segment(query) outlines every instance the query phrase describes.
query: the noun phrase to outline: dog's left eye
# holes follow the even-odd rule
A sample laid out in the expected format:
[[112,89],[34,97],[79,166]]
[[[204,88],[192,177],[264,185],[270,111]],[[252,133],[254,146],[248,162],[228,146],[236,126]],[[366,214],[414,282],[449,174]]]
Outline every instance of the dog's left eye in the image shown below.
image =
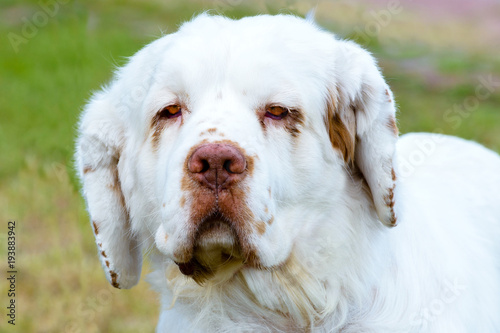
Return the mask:
[[164,107],[162,110],[160,110],[159,114],[160,118],[167,118],[169,119],[181,116],[182,112],[182,109],[180,105],[175,104]]
[[266,109],[266,113],[265,116],[272,119],[280,120],[284,118],[289,112],[288,108],[276,105],[272,106],[268,106]]

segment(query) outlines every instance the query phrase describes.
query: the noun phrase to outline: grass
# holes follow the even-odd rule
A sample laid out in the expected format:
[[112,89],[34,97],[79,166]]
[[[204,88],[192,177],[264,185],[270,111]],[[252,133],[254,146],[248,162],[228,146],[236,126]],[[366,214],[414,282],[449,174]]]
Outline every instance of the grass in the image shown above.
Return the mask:
[[[154,330],[159,309],[157,297],[143,280],[133,290],[115,290],[106,282],[97,259],[93,237],[73,169],[72,156],[76,123],[81,109],[93,90],[97,89],[111,77],[112,70],[143,46],[165,32],[173,32],[180,23],[212,5],[233,18],[265,12],[277,13],[287,6],[285,12],[304,13],[298,2],[287,1],[264,5],[253,3],[232,7],[228,1],[197,1],[173,2],[126,0],[71,2],[61,4],[55,15],[37,29],[36,34],[14,52],[7,36],[11,33],[21,34],[26,17],[30,21],[41,9],[38,1],[21,1],[5,0],[0,6],[0,34],[4,39],[0,46],[0,148],[3,158],[0,164],[0,209],[5,225],[1,238],[2,258],[6,258],[6,223],[9,218],[17,220],[17,325],[12,327],[6,323],[5,316],[0,322],[0,332],[145,332]],[[475,96],[479,84],[478,77],[491,75],[500,82],[500,65],[496,55],[487,50],[477,50],[475,40],[465,38],[452,48],[437,48],[429,36],[422,36],[420,41],[407,41],[404,28],[398,35],[399,25],[404,24],[396,20],[386,28],[398,40],[384,38],[384,33],[363,42],[380,60],[383,71],[397,98],[399,106],[399,125],[402,133],[413,131],[439,131],[476,140],[500,152],[500,94],[495,90],[465,114],[460,123],[447,121],[446,112],[456,112]],[[357,26],[363,26],[363,7],[354,14],[340,6],[338,11],[317,11],[320,23],[346,37],[360,38],[351,32]],[[6,305],[7,282],[1,278],[2,306]],[[148,271],[147,261],[143,271]]]

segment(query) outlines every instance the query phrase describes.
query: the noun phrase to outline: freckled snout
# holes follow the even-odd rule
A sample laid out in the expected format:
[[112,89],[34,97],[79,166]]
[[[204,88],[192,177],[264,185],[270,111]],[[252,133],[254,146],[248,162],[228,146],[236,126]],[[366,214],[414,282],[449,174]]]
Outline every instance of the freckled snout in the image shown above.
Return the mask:
[[192,153],[188,161],[187,166],[191,177],[200,183],[216,192],[230,187],[231,185],[240,181],[246,176],[246,159],[240,150],[234,146],[229,144],[215,143],[202,145]]

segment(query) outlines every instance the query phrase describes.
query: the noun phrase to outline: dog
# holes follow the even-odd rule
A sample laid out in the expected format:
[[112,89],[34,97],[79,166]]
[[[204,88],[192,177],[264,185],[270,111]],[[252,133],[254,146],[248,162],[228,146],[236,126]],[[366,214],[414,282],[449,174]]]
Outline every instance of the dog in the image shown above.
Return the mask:
[[132,288],[140,278],[143,252],[148,252],[154,270],[147,278],[162,299],[157,332],[500,332],[500,156],[475,143],[439,134],[398,134],[395,99],[371,54],[352,41],[343,40],[317,26],[315,22],[289,15],[264,15],[236,20],[204,13],[183,24],[177,32],[162,37],[141,49],[118,71],[110,84],[94,94],[82,113],[76,147],[76,163],[102,266],[109,282],[116,288]]

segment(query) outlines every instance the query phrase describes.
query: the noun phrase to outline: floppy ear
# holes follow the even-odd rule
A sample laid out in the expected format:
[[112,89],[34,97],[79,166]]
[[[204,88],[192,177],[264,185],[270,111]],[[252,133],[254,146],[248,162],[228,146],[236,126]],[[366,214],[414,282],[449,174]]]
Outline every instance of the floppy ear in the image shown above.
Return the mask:
[[167,35],[152,42],[133,55],[128,63],[117,71],[110,86],[95,94],[84,110],[80,123],[75,155],[77,170],[82,183],[83,195],[85,197],[102,265],[108,280],[114,287],[128,289],[137,284],[140,277],[142,262],[142,255],[138,238],[131,231],[129,212],[121,189],[120,160],[121,154],[126,142],[124,118],[135,123],[140,122],[139,112],[145,95],[153,83],[156,64],[162,59],[161,55],[173,35]]
[[137,284],[140,277],[142,261],[141,249],[135,236],[131,234],[129,216],[123,195],[121,190],[119,166],[121,150],[125,143],[123,125],[116,115],[115,106],[109,100],[107,90],[96,95],[85,108],[79,127],[80,133],[77,143],[76,160],[78,172],[83,185],[83,194],[85,198],[102,265],[109,282],[116,288],[130,288]]
[[335,72],[336,82],[330,92],[327,115],[330,137],[333,145],[342,152],[346,163],[356,167],[360,170],[370,189],[374,205],[378,216],[381,222],[388,226],[394,226],[398,223],[394,210],[394,193],[396,177],[393,166],[393,159],[398,133],[395,117],[395,105],[391,90],[385,82],[373,58],[369,53],[353,42],[345,41],[339,41],[339,50]]

